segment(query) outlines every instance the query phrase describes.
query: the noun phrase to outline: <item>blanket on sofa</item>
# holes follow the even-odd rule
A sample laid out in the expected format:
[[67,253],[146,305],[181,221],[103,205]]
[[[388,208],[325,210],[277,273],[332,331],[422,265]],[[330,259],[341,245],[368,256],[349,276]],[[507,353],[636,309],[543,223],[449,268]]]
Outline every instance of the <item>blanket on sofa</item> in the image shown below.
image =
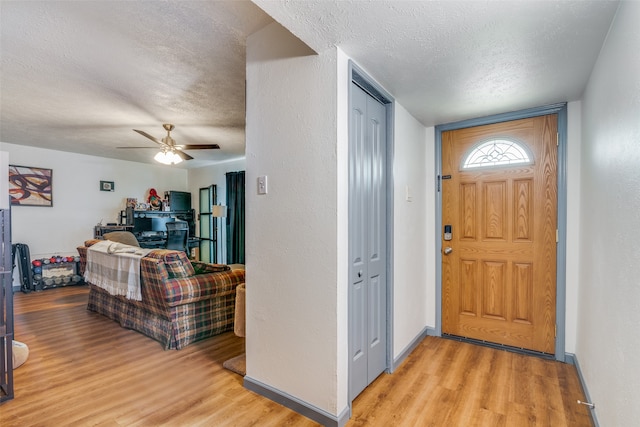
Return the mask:
[[130,299],[141,301],[142,297],[140,289],[140,259],[152,250],[135,247],[111,241],[100,241],[87,249],[87,263],[84,276],[86,281],[104,289],[112,295],[123,295]]

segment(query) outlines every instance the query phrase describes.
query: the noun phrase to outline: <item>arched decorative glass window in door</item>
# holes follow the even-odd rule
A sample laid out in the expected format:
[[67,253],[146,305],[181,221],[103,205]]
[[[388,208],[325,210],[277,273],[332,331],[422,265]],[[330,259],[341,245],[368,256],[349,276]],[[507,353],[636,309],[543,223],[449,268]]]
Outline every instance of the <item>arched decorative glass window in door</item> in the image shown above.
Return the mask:
[[518,164],[525,165],[533,164],[533,156],[527,146],[517,141],[504,138],[499,139],[492,139],[487,141],[483,141],[471,147],[463,158],[460,168],[463,170],[478,168],[497,167],[514,165]]

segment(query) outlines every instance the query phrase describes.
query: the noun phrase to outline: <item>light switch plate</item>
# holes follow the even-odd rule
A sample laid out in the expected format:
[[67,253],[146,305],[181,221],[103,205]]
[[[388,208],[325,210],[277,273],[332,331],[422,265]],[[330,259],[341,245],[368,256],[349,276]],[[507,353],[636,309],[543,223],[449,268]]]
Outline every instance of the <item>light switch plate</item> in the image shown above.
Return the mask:
[[412,202],[413,200],[411,192],[409,185],[406,185],[405,188],[405,198],[407,202]]
[[267,194],[268,190],[267,183],[267,176],[260,176],[257,178],[258,188],[258,194]]

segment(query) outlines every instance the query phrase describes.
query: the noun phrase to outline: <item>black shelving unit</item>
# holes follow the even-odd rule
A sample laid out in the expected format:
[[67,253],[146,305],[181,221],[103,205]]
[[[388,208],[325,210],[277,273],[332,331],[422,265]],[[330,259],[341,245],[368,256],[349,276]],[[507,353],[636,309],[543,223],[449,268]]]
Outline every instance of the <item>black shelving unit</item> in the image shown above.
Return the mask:
[[[129,207],[126,210],[126,222],[124,225],[132,227],[131,231],[135,234],[142,229],[139,224],[144,224],[144,220],[153,221],[154,219],[159,220],[165,219],[166,220],[173,218],[184,221],[189,223],[189,236],[195,236],[195,210],[193,209],[178,211],[145,210],[135,210]],[[161,230],[165,230],[164,225]]]
[[0,209],[0,375],[0,402],[13,399],[14,395],[13,382],[13,359],[12,355],[14,331],[13,308],[12,267],[12,257],[10,215],[10,209]]

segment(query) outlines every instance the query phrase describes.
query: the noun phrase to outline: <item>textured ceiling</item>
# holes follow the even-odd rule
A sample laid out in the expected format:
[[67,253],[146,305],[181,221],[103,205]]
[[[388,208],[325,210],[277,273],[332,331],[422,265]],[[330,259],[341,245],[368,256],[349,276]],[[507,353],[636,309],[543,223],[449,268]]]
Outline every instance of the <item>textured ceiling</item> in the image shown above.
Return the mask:
[[[158,138],[166,136],[161,123],[172,123],[177,126],[172,136],[178,144],[218,143],[223,149],[188,151],[195,159],[181,165],[195,167],[244,155],[245,93],[245,37],[273,21],[253,3],[242,1],[0,1],[1,22],[0,141],[151,163],[156,144],[131,130],[140,129]],[[115,146],[147,146],[151,149],[115,150]]]
[[152,163],[153,149],[115,150],[116,146],[155,146],[131,129],[140,129],[159,138],[165,136],[161,124],[167,122],[177,125],[172,135],[178,144],[220,143],[222,150],[189,151],[197,159],[182,163],[183,167],[196,167],[244,155],[245,37],[273,21],[269,14],[318,53],[337,44],[391,92],[403,106],[426,126],[580,98],[618,5],[613,1],[321,1],[183,1],[0,1],[0,6],[0,141]]
[[434,125],[564,101],[572,101],[580,98],[619,3],[611,1],[522,0],[514,1],[325,1],[321,0],[289,1],[253,0],[276,20],[317,52],[337,45],[380,83],[410,112],[425,125]]

